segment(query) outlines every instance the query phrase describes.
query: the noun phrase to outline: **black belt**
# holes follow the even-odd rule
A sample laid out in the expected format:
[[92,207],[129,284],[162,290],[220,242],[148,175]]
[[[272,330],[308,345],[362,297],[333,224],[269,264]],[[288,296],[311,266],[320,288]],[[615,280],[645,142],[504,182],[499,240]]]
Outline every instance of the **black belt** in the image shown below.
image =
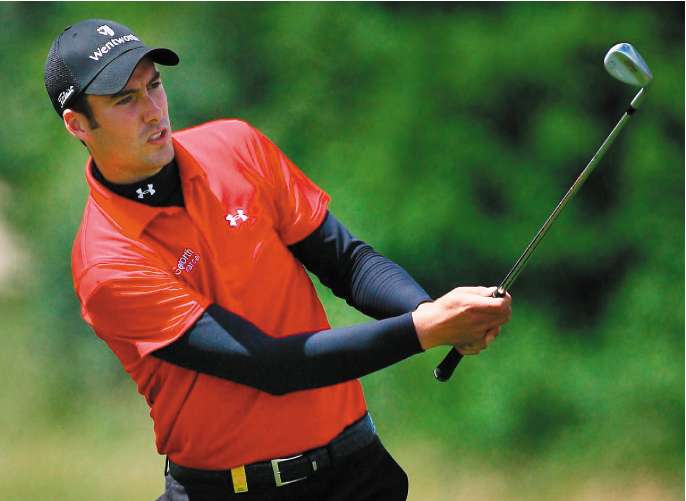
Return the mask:
[[195,482],[229,484],[235,493],[246,492],[254,488],[277,487],[306,479],[314,473],[327,468],[339,461],[373,443],[377,438],[374,425],[368,413],[362,418],[346,428],[326,446],[308,451],[291,457],[250,464],[226,470],[201,470],[178,465],[168,459],[169,473],[179,482]]

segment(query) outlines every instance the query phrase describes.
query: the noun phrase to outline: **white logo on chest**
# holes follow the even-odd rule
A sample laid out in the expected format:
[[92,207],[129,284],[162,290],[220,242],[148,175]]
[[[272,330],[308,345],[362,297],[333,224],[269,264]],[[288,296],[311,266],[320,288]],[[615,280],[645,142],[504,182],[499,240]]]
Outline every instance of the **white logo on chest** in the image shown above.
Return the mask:
[[235,216],[230,213],[224,218],[229,222],[229,226],[233,227],[237,227],[241,223],[248,220],[248,216],[245,213],[243,209],[237,209]]
[[138,198],[143,200],[146,194],[152,195],[151,196],[155,194],[156,192],[153,187],[153,184],[148,184],[147,186],[147,190],[144,191],[142,188],[138,188],[136,192],[138,194]]

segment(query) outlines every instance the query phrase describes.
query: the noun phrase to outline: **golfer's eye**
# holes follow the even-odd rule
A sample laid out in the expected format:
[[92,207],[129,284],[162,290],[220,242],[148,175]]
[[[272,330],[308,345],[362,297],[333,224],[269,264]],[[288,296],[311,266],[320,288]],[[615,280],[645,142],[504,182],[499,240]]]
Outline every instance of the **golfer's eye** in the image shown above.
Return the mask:
[[131,96],[128,96],[123,99],[117,102],[116,104],[117,106],[126,104],[128,103],[132,100]]
[[155,89],[161,86],[162,84],[162,82],[158,80],[158,81],[153,82],[151,85],[151,87]]

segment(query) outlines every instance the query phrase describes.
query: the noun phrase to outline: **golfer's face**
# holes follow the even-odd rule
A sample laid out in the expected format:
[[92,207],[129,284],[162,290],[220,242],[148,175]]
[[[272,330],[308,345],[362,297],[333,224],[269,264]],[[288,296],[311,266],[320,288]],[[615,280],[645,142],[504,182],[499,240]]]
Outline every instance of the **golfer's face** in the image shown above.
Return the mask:
[[90,131],[91,137],[89,143],[96,163],[106,165],[109,172],[115,172],[135,176],[147,177],[154,170],[162,167],[171,161],[174,155],[171,139],[171,129],[168,115],[167,98],[158,73],[153,63],[145,57],[136,67],[126,86],[120,93],[110,96],[100,96],[90,95],[88,99],[99,127]]

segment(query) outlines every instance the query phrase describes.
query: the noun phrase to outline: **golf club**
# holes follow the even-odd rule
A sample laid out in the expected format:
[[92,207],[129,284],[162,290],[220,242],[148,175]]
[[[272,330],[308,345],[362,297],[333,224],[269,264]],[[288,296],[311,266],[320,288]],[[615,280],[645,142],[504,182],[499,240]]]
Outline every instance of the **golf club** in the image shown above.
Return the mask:
[[[552,212],[493,294],[493,297],[503,297],[510,288],[526,264],[531,255],[559,214],[584,183],[634,112],[638,109],[645,95],[646,87],[651,83],[653,76],[645,61],[630,43],[620,43],[610,48],[604,59],[605,68],[615,78],[625,83],[641,88],[632,100],[629,107],[570,188]],[[434,370],[434,377],[439,381],[444,382],[448,380],[463,357],[454,347]]]

